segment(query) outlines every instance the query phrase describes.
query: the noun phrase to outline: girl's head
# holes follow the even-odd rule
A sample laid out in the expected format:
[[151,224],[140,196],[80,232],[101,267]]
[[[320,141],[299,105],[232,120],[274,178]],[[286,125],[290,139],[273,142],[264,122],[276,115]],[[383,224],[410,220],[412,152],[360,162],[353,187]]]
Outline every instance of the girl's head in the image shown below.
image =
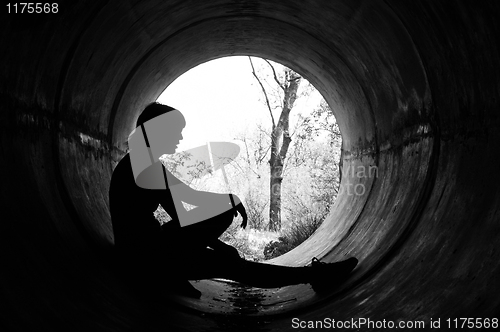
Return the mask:
[[140,115],[136,123],[136,130],[142,130],[155,159],[164,154],[171,154],[175,153],[178,144],[183,138],[182,131],[186,124],[185,119],[181,112],[171,107],[157,103],[152,103],[147,106]]

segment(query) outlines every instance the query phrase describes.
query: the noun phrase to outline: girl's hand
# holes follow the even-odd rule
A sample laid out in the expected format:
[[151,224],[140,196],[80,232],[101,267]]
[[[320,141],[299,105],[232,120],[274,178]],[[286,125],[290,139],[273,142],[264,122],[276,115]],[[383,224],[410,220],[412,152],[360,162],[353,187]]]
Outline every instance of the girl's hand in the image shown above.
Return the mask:
[[234,205],[235,213],[234,211],[234,216],[235,218],[238,212],[242,217],[243,219],[241,226],[244,230],[246,228],[248,219],[247,215],[246,210],[240,199],[235,195],[231,194],[233,198],[235,206]]

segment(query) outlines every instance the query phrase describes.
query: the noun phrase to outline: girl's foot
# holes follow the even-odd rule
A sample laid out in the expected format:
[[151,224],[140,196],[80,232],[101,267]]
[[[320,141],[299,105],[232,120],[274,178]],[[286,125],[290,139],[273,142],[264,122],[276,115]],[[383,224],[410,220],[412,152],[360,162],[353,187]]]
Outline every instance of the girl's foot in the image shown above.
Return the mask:
[[353,257],[343,261],[331,263],[320,262],[317,258],[313,257],[311,264],[311,270],[312,274],[310,283],[314,291],[318,293],[335,288],[346,281],[349,278],[350,274],[358,264],[358,260]]

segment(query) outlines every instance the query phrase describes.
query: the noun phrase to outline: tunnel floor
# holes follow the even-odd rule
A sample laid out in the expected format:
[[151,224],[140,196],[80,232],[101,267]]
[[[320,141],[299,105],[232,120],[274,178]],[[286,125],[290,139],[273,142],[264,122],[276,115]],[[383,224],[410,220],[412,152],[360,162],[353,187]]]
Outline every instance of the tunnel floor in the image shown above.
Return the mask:
[[312,290],[311,286],[306,284],[287,286],[279,288],[265,289],[248,286],[240,283],[222,279],[204,280],[190,281],[194,287],[202,292],[201,299],[194,299],[183,296],[177,296],[173,301],[186,307],[198,310],[202,312],[217,314],[244,315],[273,315],[306,310],[310,306],[322,301],[332,301],[350,291],[355,287],[356,281],[362,273],[362,268],[358,266],[352,273],[348,280],[344,283],[340,285],[331,285],[330,290],[320,293],[316,293]]

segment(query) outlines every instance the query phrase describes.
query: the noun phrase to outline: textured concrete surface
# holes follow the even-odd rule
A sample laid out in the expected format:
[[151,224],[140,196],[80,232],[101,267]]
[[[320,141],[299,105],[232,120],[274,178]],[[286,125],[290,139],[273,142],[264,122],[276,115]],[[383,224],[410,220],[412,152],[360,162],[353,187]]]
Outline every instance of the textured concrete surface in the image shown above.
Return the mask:
[[[292,317],[308,320],[369,318],[373,320],[433,320],[460,317],[500,317],[500,199],[499,182],[500,30],[497,19],[500,14],[499,2],[443,1],[256,1],[219,0],[209,1],[84,1],[60,2],[58,14],[7,14],[4,8],[0,25],[0,118],[1,136],[0,155],[2,220],[0,224],[0,313],[2,330],[48,330],[119,331],[124,330],[185,331],[292,331]],[[282,62],[305,76],[320,90],[335,111],[344,138],[343,159],[345,174],[342,180],[344,190],[327,221],[308,241],[275,261],[280,264],[303,265],[315,255],[331,262],[354,254],[361,262],[352,279],[335,293],[319,297],[307,285],[274,290],[245,289],[226,282],[204,281],[195,284],[205,292],[200,301],[181,299],[150,304],[137,299],[111,271],[108,253],[113,241],[107,198],[110,176],[141,108],[159,95],[167,85],[190,68],[211,59],[232,55],[255,55]],[[366,169],[377,169],[375,173],[356,174]],[[357,188],[357,194],[349,194],[348,188]]]

